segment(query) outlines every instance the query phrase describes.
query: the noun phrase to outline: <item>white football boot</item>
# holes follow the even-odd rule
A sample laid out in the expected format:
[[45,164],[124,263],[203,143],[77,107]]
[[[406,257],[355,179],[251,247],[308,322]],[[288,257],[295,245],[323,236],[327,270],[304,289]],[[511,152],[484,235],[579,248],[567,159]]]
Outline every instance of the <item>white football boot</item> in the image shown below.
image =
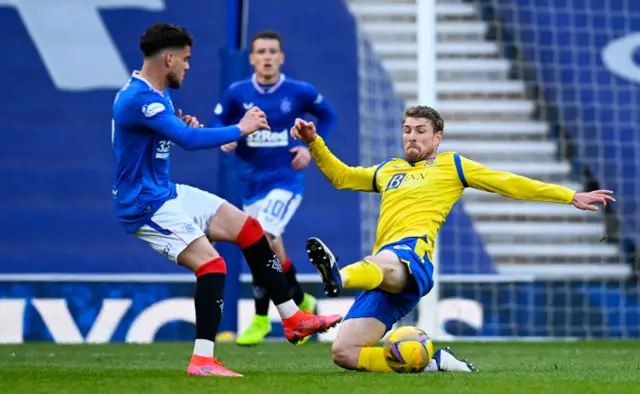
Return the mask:
[[477,372],[477,369],[470,362],[465,359],[458,360],[449,347],[446,348],[440,349],[435,353],[433,358],[429,365],[425,368],[425,372],[433,372],[437,371],[446,372]]

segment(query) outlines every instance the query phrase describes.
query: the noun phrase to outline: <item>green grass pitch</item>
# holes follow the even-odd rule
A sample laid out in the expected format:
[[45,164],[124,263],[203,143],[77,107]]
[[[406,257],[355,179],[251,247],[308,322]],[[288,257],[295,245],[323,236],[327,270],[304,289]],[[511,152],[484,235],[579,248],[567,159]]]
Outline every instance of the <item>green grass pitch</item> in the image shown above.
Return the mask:
[[348,394],[367,393],[472,393],[476,394],[537,393],[546,394],[559,393],[640,393],[640,342],[606,342],[544,343],[455,343],[451,345],[457,355],[470,359],[481,371],[476,374],[429,373],[411,375],[362,373],[343,371],[331,363],[329,344],[311,343],[298,347],[284,343],[267,343],[254,348],[240,348],[233,344],[218,344],[217,355],[227,366],[246,376],[238,379],[186,377],[185,372],[192,345],[188,343],[161,343],[150,345],[109,344],[105,345],[70,345],[36,344],[0,346],[0,393],[14,394],[27,393],[150,393],[157,394],[172,393],[243,393]]

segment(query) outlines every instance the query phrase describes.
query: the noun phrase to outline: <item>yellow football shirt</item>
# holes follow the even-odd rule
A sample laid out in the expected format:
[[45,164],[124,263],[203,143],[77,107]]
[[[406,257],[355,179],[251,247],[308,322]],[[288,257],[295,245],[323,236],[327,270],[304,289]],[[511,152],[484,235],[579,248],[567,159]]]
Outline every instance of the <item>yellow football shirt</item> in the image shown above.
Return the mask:
[[311,154],[319,168],[335,188],[341,189],[381,193],[381,201],[376,238],[373,254],[386,245],[410,237],[425,237],[429,245],[427,250],[428,256],[432,258],[434,241],[451,208],[461,197],[466,186],[518,199],[570,204],[576,191],[560,186],[541,182],[507,172],[492,170],[478,163],[452,152],[440,153],[434,158],[412,163],[400,158],[392,158],[378,165],[369,167],[350,167],[339,160],[328,148],[322,138],[318,136],[309,146]]

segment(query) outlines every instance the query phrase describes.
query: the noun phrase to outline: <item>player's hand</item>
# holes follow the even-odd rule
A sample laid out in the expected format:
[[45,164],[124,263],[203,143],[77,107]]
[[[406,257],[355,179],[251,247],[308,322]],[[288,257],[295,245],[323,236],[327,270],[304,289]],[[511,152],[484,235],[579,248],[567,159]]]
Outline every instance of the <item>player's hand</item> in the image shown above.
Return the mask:
[[296,154],[295,155],[291,163],[294,170],[300,171],[307,167],[311,160],[311,156],[308,149],[302,146],[298,146],[291,149],[290,153]]
[[295,140],[301,140],[308,145],[316,139],[317,135],[316,128],[313,122],[308,122],[298,118],[295,123],[290,132],[291,137]]
[[607,190],[595,190],[597,191],[576,193],[573,198],[572,205],[581,210],[598,211],[598,207],[593,204],[601,204],[605,207],[609,201],[613,202],[617,201],[610,195],[614,192]]
[[221,150],[226,153],[231,152],[236,149],[237,145],[237,142],[234,141],[223,145],[221,146]]
[[238,124],[242,135],[248,135],[263,129],[270,130],[270,127],[267,121],[265,113],[257,107],[253,107],[249,110],[248,110]]
[[182,111],[180,108],[177,112],[177,116],[186,124],[189,126],[194,127],[204,127],[198,120],[195,116],[187,115],[183,115]]

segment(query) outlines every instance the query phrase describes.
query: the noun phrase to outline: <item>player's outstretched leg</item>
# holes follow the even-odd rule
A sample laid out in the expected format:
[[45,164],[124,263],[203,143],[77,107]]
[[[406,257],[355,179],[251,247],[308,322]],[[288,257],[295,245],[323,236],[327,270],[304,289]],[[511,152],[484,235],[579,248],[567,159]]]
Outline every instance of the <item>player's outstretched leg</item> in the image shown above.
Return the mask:
[[[297,279],[296,270],[289,257],[285,253],[285,258],[283,266],[284,275],[288,285],[290,296],[302,311],[309,313],[315,313],[317,303],[317,299],[313,296],[307,293],[305,293]],[[313,336],[308,336],[297,343],[298,345],[302,345],[308,342]]]
[[[282,263],[283,272],[288,285],[289,293],[294,302],[298,305],[301,310],[311,313],[315,312],[316,299],[310,295],[305,293],[297,280],[295,267],[286,252],[282,236],[282,230],[287,220],[270,219],[259,215],[258,219],[261,223],[266,223],[270,226],[265,228],[265,232],[270,243],[271,248]],[[265,314],[268,309],[268,304],[264,310]],[[260,213],[264,213],[264,209]]]
[[[415,308],[422,294],[416,278],[417,274],[422,285],[429,279],[419,272],[417,265],[411,274],[406,263],[402,263],[397,253],[406,250],[414,250],[410,247],[394,249],[383,248],[377,255],[368,257],[340,270],[334,256],[325,244],[317,238],[310,238],[307,242],[307,249],[311,262],[316,266],[322,277],[327,295],[332,296],[338,295],[341,287],[364,290],[356,299],[345,318],[332,349],[334,363],[346,369],[375,372],[391,372],[384,358],[383,348],[374,346],[397,321]],[[474,372],[475,368],[465,360],[458,360],[449,349],[445,348],[436,351],[430,365],[425,368],[425,372],[436,371],[457,371]],[[402,257],[405,262],[416,257],[409,253]]]
[[290,262],[288,257],[289,265],[287,269],[285,265],[284,273],[289,287],[289,291],[292,298],[294,300],[301,310],[310,313],[315,313],[317,305],[317,298],[303,290],[301,284],[298,282],[295,267]]
[[[382,285],[385,278],[385,274],[381,266],[367,258],[340,269],[337,263],[337,259],[325,244],[318,238],[313,237],[308,239],[306,246],[308,255],[311,263],[315,265],[321,276],[323,281],[325,292],[328,297],[335,297],[339,296],[341,288],[347,288],[365,291],[374,289]],[[390,281],[394,278],[388,278]]]
[[[305,312],[314,313],[317,301],[312,295],[305,294],[297,280],[295,268],[286,252],[282,236],[286,227],[296,210],[301,200],[301,196],[295,195],[289,191],[280,189],[275,189],[270,191],[266,197],[249,205],[242,207],[246,213],[254,217],[260,222],[269,241],[271,248],[282,264],[282,268],[288,287],[289,295],[300,309]],[[255,304],[255,314],[250,326],[236,338],[236,344],[244,346],[254,346],[262,342],[272,331],[272,325],[268,315],[271,301],[261,278],[253,276],[253,292]],[[288,208],[278,211],[271,208],[279,203]],[[308,336],[297,344],[302,345],[312,337]]]
[[341,315],[319,316],[301,311],[289,295],[287,283],[283,275],[281,263],[270,247],[269,242],[258,220],[237,209],[233,205],[225,203],[220,208],[208,228],[211,240],[232,241],[241,248],[254,277],[258,277],[275,305],[282,319],[286,337],[289,342],[296,343],[305,338],[316,333],[324,332],[338,324],[342,319]]
[[329,297],[338,297],[340,293],[343,284],[340,269],[337,263],[337,259],[326,245],[318,238],[312,237],[307,240],[306,244],[306,248],[310,262],[316,267],[322,278],[325,294]]
[[[383,348],[376,345],[384,335],[387,330],[386,325],[376,318],[368,317],[346,319],[341,326],[337,337],[332,346],[332,359],[335,364],[345,369],[363,372],[394,372],[385,361]],[[424,372],[476,372],[475,367],[467,361],[456,358],[449,348],[445,348],[436,351],[431,361],[424,370]],[[363,300],[364,307],[374,307],[368,300]]]
[[284,260],[283,269],[284,275],[288,285],[290,295],[299,308],[305,312],[314,313],[317,305],[317,299],[308,293],[305,293],[301,285],[297,279],[297,272],[291,261],[290,257],[285,255],[286,256]]
[[[243,346],[255,346],[262,342],[272,332],[272,326],[268,313],[271,300],[259,278],[253,276],[253,293],[255,305],[255,314],[251,323],[247,328],[236,340],[237,344]],[[297,281],[295,269],[291,262],[289,257],[285,255],[284,263],[282,266],[285,278],[288,284],[289,294],[298,307],[304,312],[313,313],[315,312],[317,301],[315,297],[305,293]],[[312,336],[308,336],[297,344],[299,345],[306,343]],[[274,242],[271,242],[272,247]]]

